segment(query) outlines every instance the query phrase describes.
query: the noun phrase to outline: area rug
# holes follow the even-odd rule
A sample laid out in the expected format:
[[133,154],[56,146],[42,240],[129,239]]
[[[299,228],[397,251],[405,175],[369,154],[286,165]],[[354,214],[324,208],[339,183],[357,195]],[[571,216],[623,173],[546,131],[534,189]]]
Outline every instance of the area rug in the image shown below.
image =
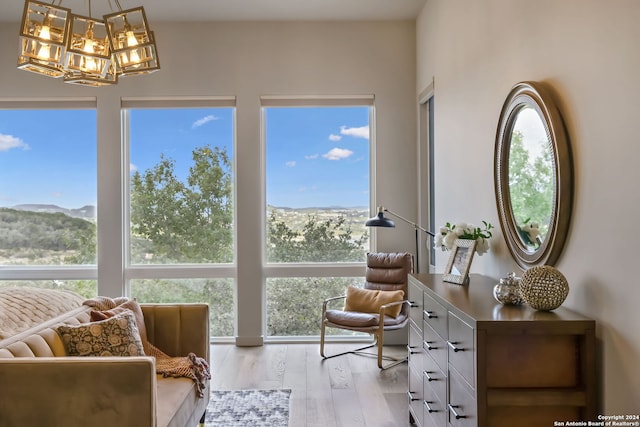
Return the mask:
[[212,390],[209,404],[207,409],[205,427],[221,426],[228,427],[288,427],[290,389],[278,389],[276,390],[236,390],[228,391]]

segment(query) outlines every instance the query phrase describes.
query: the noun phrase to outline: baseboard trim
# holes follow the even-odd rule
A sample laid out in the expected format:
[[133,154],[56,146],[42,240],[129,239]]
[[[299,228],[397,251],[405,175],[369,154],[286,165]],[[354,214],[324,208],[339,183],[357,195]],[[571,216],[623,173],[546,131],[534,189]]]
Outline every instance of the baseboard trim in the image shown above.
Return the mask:
[[246,347],[263,346],[264,342],[264,338],[263,336],[251,337],[240,337],[236,336],[235,340],[236,342],[236,346],[242,347]]

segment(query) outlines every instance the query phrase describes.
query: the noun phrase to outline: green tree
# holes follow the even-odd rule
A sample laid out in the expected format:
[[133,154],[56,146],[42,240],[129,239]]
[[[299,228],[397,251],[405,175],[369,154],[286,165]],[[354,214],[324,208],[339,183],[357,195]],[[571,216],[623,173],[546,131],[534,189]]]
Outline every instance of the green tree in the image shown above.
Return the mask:
[[232,236],[233,213],[231,204],[232,188],[231,165],[226,150],[216,147],[206,146],[194,149],[192,156],[193,160],[186,183],[176,177],[174,160],[162,156],[159,163],[143,173],[134,172],[131,183],[131,209],[132,257],[134,262],[145,262],[151,258],[155,262],[209,262],[224,263],[233,261]]
[[309,215],[301,231],[295,231],[284,221],[277,218],[274,211],[269,217],[267,234],[268,238],[267,255],[268,262],[336,262],[363,261],[365,252],[364,245],[368,239],[366,231],[360,238],[354,239],[351,227],[347,224],[344,215],[320,221],[317,216]]
[[[146,171],[133,173],[131,184],[131,241],[133,262],[147,262],[151,255],[153,263],[170,262],[229,262],[233,260],[232,232],[232,182],[230,161],[224,149],[205,147],[193,150],[193,162],[186,179],[181,180],[175,172],[175,160],[162,156],[158,163]],[[317,215],[309,215],[304,223],[297,230],[273,212],[268,219],[267,227],[268,245],[267,254],[269,262],[322,262],[363,261],[368,236],[366,232],[356,239],[345,215],[320,220]],[[321,301],[330,296],[340,295],[354,278],[277,278],[268,280],[268,328],[270,335],[317,335]],[[226,279],[150,279],[133,281],[131,294],[142,302],[207,302],[211,308],[211,336],[228,336],[233,334],[234,316],[234,295],[232,282]]]
[[[348,286],[362,281],[357,278],[329,277],[307,277],[303,278],[273,278],[267,280],[267,333],[271,336],[306,336],[319,335],[320,330],[321,310],[323,301],[328,298],[344,295]],[[345,335],[344,331],[328,327],[327,334],[332,335]],[[339,300],[328,308],[341,308],[344,304],[344,300]]]
[[512,207],[514,218],[518,226],[523,227],[525,223],[536,222],[540,225],[541,238],[544,239],[552,211],[553,197],[553,163],[551,151],[546,145],[541,154],[532,160],[529,150],[524,146],[522,132],[514,131],[512,135],[509,157],[509,187]]

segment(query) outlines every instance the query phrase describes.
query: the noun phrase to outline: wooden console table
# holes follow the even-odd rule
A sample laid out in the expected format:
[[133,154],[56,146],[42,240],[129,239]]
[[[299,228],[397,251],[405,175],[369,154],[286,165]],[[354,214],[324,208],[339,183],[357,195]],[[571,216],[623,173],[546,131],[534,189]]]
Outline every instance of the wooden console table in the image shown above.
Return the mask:
[[441,275],[415,274],[409,277],[409,298],[411,302],[409,336],[409,411],[412,424],[427,427],[496,427],[509,426],[528,427],[553,426],[555,421],[580,421],[595,420],[597,415],[597,396],[595,346],[595,321],[562,307],[550,312],[537,311],[527,306],[504,306],[493,299],[493,287],[499,280],[472,274],[468,286],[442,282]]

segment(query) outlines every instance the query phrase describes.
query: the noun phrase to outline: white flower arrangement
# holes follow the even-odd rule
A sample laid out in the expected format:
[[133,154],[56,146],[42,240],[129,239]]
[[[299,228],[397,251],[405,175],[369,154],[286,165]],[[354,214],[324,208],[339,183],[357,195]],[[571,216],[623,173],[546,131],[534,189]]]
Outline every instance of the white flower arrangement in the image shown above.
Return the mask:
[[476,247],[476,251],[480,256],[490,249],[489,240],[492,236],[491,229],[494,228],[489,222],[482,221],[484,228],[477,227],[472,224],[468,224],[463,222],[454,224],[447,222],[444,226],[440,228],[439,232],[435,235],[434,248],[439,248],[443,251],[451,250],[454,247],[456,239],[464,239],[477,240]]
[[528,246],[538,247],[541,243],[539,224],[536,222],[531,222],[530,223],[528,219],[523,226],[517,226],[519,233],[523,240],[525,244],[530,245]]

